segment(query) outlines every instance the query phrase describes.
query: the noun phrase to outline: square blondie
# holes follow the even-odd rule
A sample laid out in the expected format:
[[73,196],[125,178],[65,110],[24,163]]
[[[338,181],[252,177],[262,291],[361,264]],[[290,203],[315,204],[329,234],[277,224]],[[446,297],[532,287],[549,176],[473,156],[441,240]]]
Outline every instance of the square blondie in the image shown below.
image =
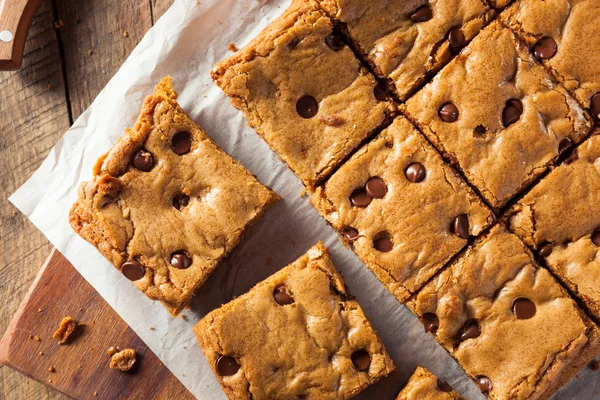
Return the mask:
[[380,77],[389,79],[390,85],[402,101],[408,98],[423,82],[434,74],[465,46],[496,14],[481,0],[376,0],[372,1],[356,0],[317,0],[322,8],[333,18],[339,22],[356,49],[371,65]]
[[176,315],[190,302],[195,290],[203,284],[223,257],[239,242],[242,232],[263,214],[264,210],[279,197],[262,185],[241,165],[220,149],[201,128],[188,117],[177,103],[177,97],[170,78],[164,78],[153,95],[147,97],[134,129],[127,130],[111,150],[96,162],[93,180],[83,183],[79,190],[79,196],[70,213],[70,224],[77,233],[97,248],[119,270],[150,298],[161,301],[172,314]]
[[544,68],[535,61],[527,49],[510,30],[495,22],[486,28],[451,62],[428,84],[406,103],[405,111],[420,127],[433,144],[464,172],[465,176],[495,210],[499,210],[512,198],[550,167],[559,156],[586,137],[591,128],[591,122],[582,108],[552,77]]
[[405,301],[467,244],[469,237],[478,235],[495,220],[493,214],[453,169],[444,163],[440,155],[436,152],[407,119],[399,117],[378,136],[352,156],[325,184],[317,188],[310,201],[341,236],[345,244],[349,245],[386,287],[401,302]]
[[532,254],[519,238],[506,230],[505,225],[496,225],[485,238],[479,240],[457,260],[433,279],[406,304],[422,321],[425,327],[458,362],[466,372],[491,399],[533,399],[548,398],[600,352],[600,333],[598,328],[547,270],[537,265]]
[[518,0],[502,14],[501,20],[529,45],[533,55],[552,71],[554,75],[596,119],[600,119],[600,54],[597,49],[600,48],[600,3],[596,0]]
[[395,369],[393,363],[357,302],[348,296],[342,279],[333,265],[323,244],[319,243],[296,261],[258,284],[248,292],[208,314],[193,328],[199,343],[210,365],[229,399],[348,399]]
[[600,191],[600,130],[596,130],[594,135],[579,146],[572,156],[543,179],[521,200],[508,212],[509,228],[527,244],[536,250],[556,276],[578,297],[598,321],[600,321],[600,215],[597,210]]
[[406,385],[397,396],[395,400],[460,400],[461,396],[456,392],[445,382],[441,381],[432,373],[424,367],[418,366]]
[[243,111],[248,122],[262,136],[275,152],[296,174],[308,188],[312,188],[327,177],[348,155],[387,121],[394,109],[386,91],[359,61],[335,31],[329,18],[310,0],[294,0],[288,10],[264,30],[248,45],[232,57],[217,64],[212,71],[213,79],[229,97],[233,105]]

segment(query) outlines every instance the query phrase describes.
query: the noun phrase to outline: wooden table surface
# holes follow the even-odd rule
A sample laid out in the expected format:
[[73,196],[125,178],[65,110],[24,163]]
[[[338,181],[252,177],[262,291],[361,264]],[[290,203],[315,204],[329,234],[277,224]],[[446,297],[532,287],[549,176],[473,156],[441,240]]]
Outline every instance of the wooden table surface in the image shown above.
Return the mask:
[[[40,268],[50,253],[52,248],[46,238],[8,202],[8,198],[37,168],[57,141],[73,122],[89,105],[121,65],[146,32],[171,4],[174,0],[43,0],[35,18],[27,40],[22,69],[15,72],[0,72],[0,302],[0,336],[4,332]],[[5,367],[0,365],[0,398],[9,400],[18,399],[63,399],[62,395]]]

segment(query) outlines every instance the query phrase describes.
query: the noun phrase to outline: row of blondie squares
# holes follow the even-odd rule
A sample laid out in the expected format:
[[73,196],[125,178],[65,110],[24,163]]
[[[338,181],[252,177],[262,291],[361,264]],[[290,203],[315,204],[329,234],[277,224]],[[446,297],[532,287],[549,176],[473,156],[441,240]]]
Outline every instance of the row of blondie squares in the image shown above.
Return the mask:
[[[592,119],[583,107],[596,116],[599,111],[600,63],[567,63],[566,58],[583,56],[577,40],[581,31],[600,30],[588,16],[597,5],[591,0],[563,1],[520,0],[502,12],[478,0],[388,1],[297,1],[243,50],[214,68],[213,77],[266,141],[312,191],[311,201],[389,290],[419,316],[427,328],[491,398],[547,398],[600,351],[598,328],[539,261],[547,265],[594,318],[600,319],[600,263],[596,261],[600,221],[594,210],[595,195],[600,193],[600,136],[591,135]],[[168,79],[146,101],[136,126],[96,165],[94,181],[83,184],[71,214],[71,225],[151,298],[160,300],[174,315],[182,311],[222,258],[237,244],[243,231],[279,198],[221,150],[182,111]],[[237,299],[208,315],[195,329],[203,350],[229,398],[348,398],[391,371],[394,367],[356,302],[348,299],[342,282],[320,244],[296,262]],[[561,24],[562,33],[553,40],[550,20]],[[264,346],[273,346],[277,359],[262,357]],[[506,205],[533,182],[538,183],[526,194]],[[445,65],[419,92],[418,87]],[[464,252],[473,236],[481,236]],[[392,97],[406,101],[399,107]],[[568,13],[558,3],[569,3]],[[547,69],[564,82],[566,90]],[[523,241],[537,253],[537,260]]]

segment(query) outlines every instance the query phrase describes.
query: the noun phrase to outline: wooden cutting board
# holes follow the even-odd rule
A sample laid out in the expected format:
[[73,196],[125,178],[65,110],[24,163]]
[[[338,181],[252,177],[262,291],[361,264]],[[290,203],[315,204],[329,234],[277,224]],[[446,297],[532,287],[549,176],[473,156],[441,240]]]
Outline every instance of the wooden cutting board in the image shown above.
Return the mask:
[[[80,399],[193,399],[193,397],[142,341],[58,251],[54,250],[41,270],[0,343],[0,362],[73,398]],[[105,351],[111,346],[136,349],[139,359],[131,372],[125,373],[108,368],[110,358]],[[64,316],[70,316],[84,325],[68,344],[61,346],[51,337]],[[56,372],[48,371],[52,367]]]

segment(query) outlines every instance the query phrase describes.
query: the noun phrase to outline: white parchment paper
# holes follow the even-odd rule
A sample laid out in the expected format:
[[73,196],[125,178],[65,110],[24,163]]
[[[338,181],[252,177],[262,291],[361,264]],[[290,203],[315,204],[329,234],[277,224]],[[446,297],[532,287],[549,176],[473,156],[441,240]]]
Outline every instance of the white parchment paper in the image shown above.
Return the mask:
[[[352,252],[341,246],[334,232],[301,195],[301,182],[281,163],[263,140],[247,126],[240,112],[233,108],[223,93],[211,81],[209,72],[214,63],[230,55],[227,49],[229,42],[242,47],[288,6],[290,0],[178,0],[146,35],[122,67],[88,109],[56,145],[40,168],[10,199],[39,228],[193,394],[200,399],[226,399],[199,348],[191,328],[205,314],[244,292],[298,257],[319,240],[323,240],[331,252],[336,266],[342,272],[351,293],[355,295],[382,338],[397,367],[397,371],[360,395],[358,399],[393,399],[418,364],[425,366],[444,379],[469,399],[484,398],[448,354],[423,329],[419,321],[386,290]],[[135,121],[145,96],[153,92],[155,85],[166,75],[172,75],[182,108],[224,149],[283,198],[252,230],[250,235],[215,272],[202,289],[184,318],[172,318],[159,303],[150,301],[100,255],[97,250],[74,233],[68,223],[68,211],[76,198],[78,183],[90,179],[93,165]],[[600,397],[600,375],[586,368],[554,398],[559,399],[591,399]]]

